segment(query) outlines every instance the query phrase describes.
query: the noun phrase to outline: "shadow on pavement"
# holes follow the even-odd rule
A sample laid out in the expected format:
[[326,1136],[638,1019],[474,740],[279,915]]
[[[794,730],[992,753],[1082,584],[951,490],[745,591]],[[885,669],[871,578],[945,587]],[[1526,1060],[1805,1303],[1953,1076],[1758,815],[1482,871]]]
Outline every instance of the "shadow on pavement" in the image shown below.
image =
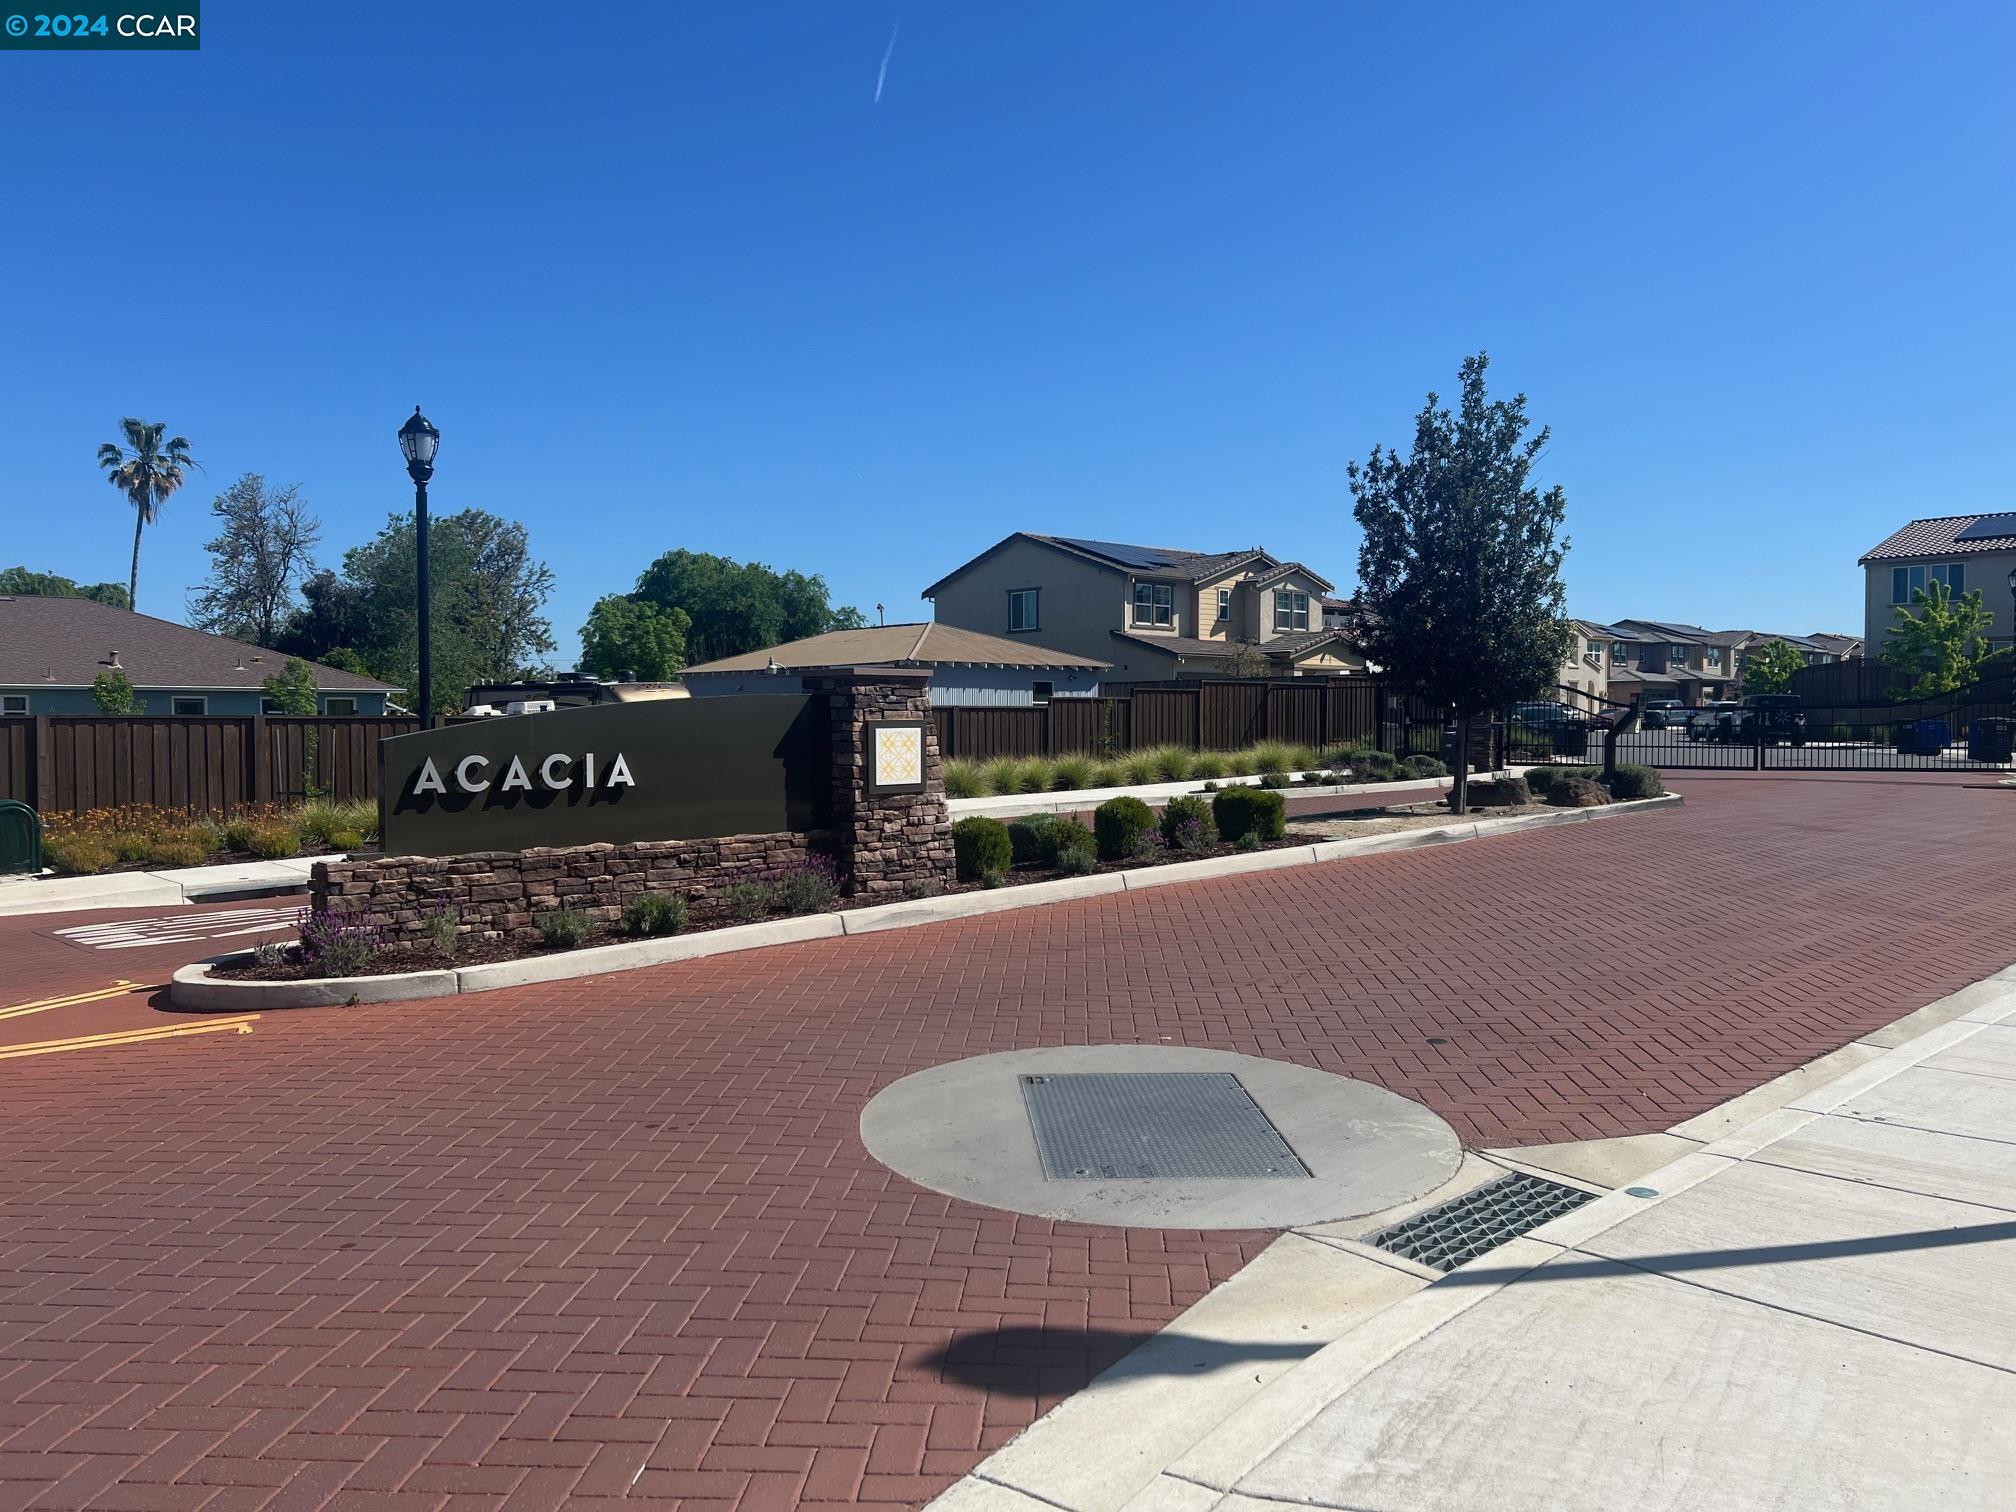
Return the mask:
[[2010,1221],[1840,1240],[1815,1241],[1743,1248],[1632,1256],[1622,1260],[1591,1258],[1550,1261],[1535,1269],[1494,1267],[1466,1268],[1448,1274],[1434,1284],[1441,1286],[1494,1286],[1514,1280],[1552,1281],[1616,1275],[1621,1269],[1669,1273],[1791,1263],[1935,1249],[2016,1239],[2016,1221]]
[[[1104,1330],[1079,1330],[1015,1326],[962,1335],[922,1363],[940,1369],[946,1377],[994,1392],[1032,1398],[1064,1395],[1077,1390],[1124,1358],[1131,1374],[1187,1375],[1254,1361],[1305,1359],[1317,1350],[1319,1343],[1272,1343],[1212,1340],[1169,1331],[1138,1334]],[[1155,1348],[1135,1355],[1137,1348],[1153,1341]]]

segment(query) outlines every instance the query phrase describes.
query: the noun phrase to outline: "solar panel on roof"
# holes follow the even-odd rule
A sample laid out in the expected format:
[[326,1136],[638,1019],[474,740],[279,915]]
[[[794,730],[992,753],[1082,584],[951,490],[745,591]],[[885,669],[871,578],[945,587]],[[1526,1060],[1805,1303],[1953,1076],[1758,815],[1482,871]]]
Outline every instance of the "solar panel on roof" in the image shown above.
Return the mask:
[[1110,559],[1123,566],[1149,568],[1169,565],[1172,559],[1169,553],[1151,548],[1080,538],[1057,538],[1066,544]]
[[1956,542],[1962,542],[2011,537],[2016,537],[2016,513],[1997,513],[1979,518],[1953,537]]

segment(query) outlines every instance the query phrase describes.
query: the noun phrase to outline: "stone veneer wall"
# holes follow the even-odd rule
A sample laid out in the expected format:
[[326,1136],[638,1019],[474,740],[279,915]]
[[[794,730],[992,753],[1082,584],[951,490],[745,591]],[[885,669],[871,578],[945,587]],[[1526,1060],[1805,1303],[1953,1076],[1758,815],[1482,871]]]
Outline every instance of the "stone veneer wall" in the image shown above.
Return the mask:
[[684,897],[696,923],[722,911],[721,896],[738,881],[767,878],[807,863],[831,866],[832,837],[829,832],[784,833],[713,839],[608,843],[438,857],[388,857],[316,864],[310,882],[311,907],[346,914],[364,913],[392,940],[421,934],[426,920],[452,907],[458,911],[464,935],[529,942],[539,939],[534,916],[564,908],[580,911],[597,922],[615,923],[629,898],[656,891]]
[[[721,895],[735,883],[814,863],[831,867],[846,893],[887,898],[928,894],[951,882],[956,871],[939,749],[928,694],[928,671],[874,667],[822,677],[809,686],[827,698],[831,721],[833,772],[831,828],[825,831],[478,852],[450,857],[384,857],[314,864],[310,884],[311,908],[364,915],[392,939],[420,934],[426,920],[453,906],[467,935],[527,941],[538,939],[534,916],[561,908],[577,909],[596,921],[615,922],[628,899],[652,891],[684,897],[694,922],[710,922],[721,913]],[[875,793],[868,790],[865,727],[873,721],[922,720],[926,782],[921,793]]]
[[[891,669],[869,670],[809,680],[807,686],[828,696],[835,764],[832,816],[841,873],[849,893],[898,897],[944,886],[953,880],[956,864],[943,785],[941,756],[928,693],[929,672]],[[912,793],[873,793],[867,786],[866,726],[875,721],[922,720],[924,728],[924,791]]]

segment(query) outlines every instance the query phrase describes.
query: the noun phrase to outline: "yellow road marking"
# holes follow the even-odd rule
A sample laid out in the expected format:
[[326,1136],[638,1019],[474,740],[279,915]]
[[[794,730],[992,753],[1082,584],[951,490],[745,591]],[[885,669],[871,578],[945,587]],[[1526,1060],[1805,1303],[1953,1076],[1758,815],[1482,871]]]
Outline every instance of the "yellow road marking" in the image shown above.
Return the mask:
[[191,1035],[231,1030],[247,1034],[252,1032],[251,1025],[260,1015],[253,1014],[195,1024],[109,1033],[13,1046],[0,1047],[0,1059],[49,1054],[81,1049],[106,1048],[125,1044],[150,1042]]
[[149,989],[138,984],[122,979],[113,986],[60,997],[38,1000],[0,1010],[0,1020],[28,1015],[66,1006],[73,1006],[107,999]]

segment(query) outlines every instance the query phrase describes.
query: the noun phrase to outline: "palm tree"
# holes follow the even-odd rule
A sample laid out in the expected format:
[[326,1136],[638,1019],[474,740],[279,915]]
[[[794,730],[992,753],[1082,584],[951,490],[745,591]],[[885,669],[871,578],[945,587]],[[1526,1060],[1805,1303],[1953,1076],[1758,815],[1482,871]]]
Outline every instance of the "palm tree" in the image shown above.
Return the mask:
[[102,444],[98,453],[99,466],[110,470],[109,481],[127,497],[137,512],[129,587],[129,606],[137,611],[137,577],[142,530],[157,520],[161,505],[185,482],[185,468],[201,468],[189,453],[189,441],[179,436],[164,440],[165,423],[148,423],[128,416],[120,422],[126,447],[113,443]]

